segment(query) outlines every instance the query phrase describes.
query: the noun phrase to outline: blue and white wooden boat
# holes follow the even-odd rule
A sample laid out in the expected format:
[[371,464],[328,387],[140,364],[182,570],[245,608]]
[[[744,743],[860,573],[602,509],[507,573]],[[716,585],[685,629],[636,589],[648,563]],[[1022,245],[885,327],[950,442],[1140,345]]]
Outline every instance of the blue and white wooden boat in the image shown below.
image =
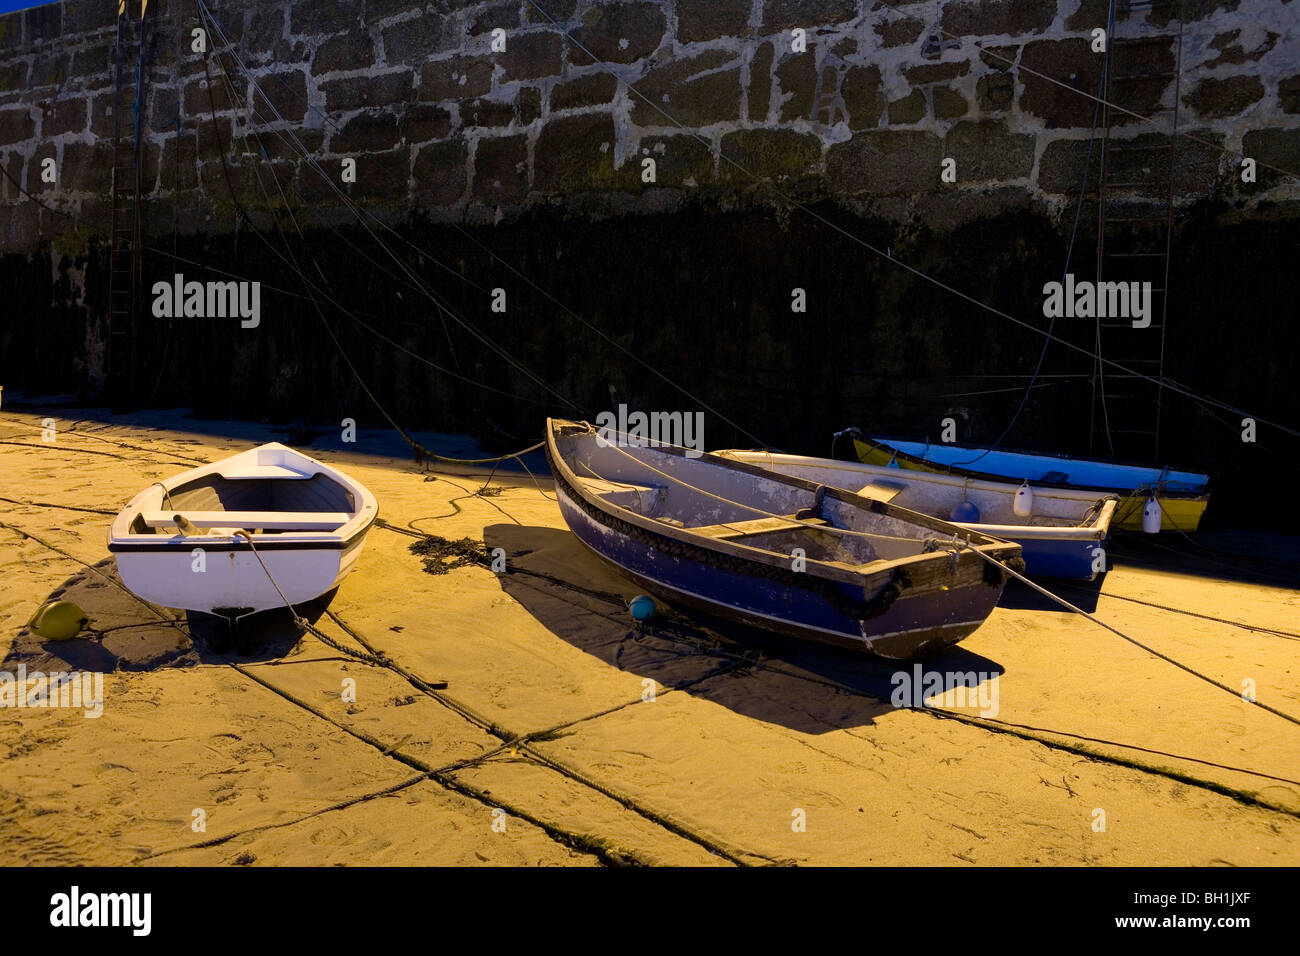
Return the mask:
[[[851,429],[857,456],[862,462],[875,465],[895,465],[903,469],[942,473],[993,481],[1023,482],[1121,496],[1113,525],[1126,530],[1195,531],[1209,502],[1209,475],[1129,463],[1084,459],[1057,455],[861,435],[856,429]],[[1144,524],[1144,510],[1153,497],[1159,505],[1159,528]]]
[[1019,546],[918,513],[804,479],[773,473],[740,461],[627,438],[625,444],[610,444],[591,424],[548,419],[546,446],[562,515],[571,530],[591,550],[648,591],[674,603],[781,634],[825,642],[889,658],[911,658],[963,639],[983,623],[1000,597],[1007,576],[1002,565],[1021,569]]
[[1092,580],[1104,564],[1104,550],[1119,497],[1053,487],[1030,486],[1028,495],[1020,493],[1020,510],[1028,513],[1017,514],[1018,485],[835,460],[755,451],[727,450],[715,454],[788,475],[845,490],[953,522],[961,527],[1021,544],[1027,575]]

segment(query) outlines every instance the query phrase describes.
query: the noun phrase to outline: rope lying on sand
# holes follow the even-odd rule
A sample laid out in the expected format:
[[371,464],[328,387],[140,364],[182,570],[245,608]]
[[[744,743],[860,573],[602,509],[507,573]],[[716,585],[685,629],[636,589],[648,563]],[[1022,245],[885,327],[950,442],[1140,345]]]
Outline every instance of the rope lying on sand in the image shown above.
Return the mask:
[[[1246,703],[1253,704],[1300,727],[1299,718],[1255,699],[1246,697],[1237,690],[1145,644],[1074,605],[1026,577],[1021,571],[958,539],[949,541],[934,539],[935,546],[970,551],[1002,573],[1014,577],[1054,602],[1084,617],[1141,649]],[[697,487],[681,478],[661,471],[635,457],[614,443],[608,445],[642,467],[692,491],[721,502],[746,508],[756,513],[777,517],[783,517],[756,507],[732,500]],[[819,530],[846,535],[877,537],[872,533],[840,528],[828,525],[815,526],[810,523],[799,521]]]
[[8,503],[26,506],[64,510],[69,510],[106,515],[115,516],[118,512],[106,509],[91,508],[72,505],[64,505],[46,502],[31,501],[0,496],[0,500]]
[[[1007,572],[1034,590],[1067,609],[1079,614],[1103,628],[1156,657],[1217,688],[1223,690],[1242,702],[1254,705],[1300,727],[1300,719],[1294,716],[1255,699],[1246,697],[1236,689],[1194,669],[1126,634],[1032,581],[1023,574],[1008,568]],[[964,545],[958,545],[963,549],[972,551],[987,561],[995,561],[977,550]]]
[[[1300,640],[1300,633],[1277,629],[1174,607],[1119,594],[1107,593],[1103,596],[1109,599],[1113,599],[1141,605],[1168,612],[1232,626],[1246,631],[1269,634],[1293,640]],[[1058,581],[1058,586],[1062,586],[1085,593],[1091,593],[1088,589]]]
[[[251,533],[241,529],[235,532],[234,537],[245,539],[251,551],[283,602],[298,627],[314,636],[332,648],[357,660],[374,666],[387,667],[388,663],[382,655],[369,652],[360,652],[342,645],[323,633],[297,611],[289,601],[270,572],[253,542]],[[445,687],[446,682],[440,682],[440,686]]]
[[[1021,733],[1013,728],[1061,735],[1149,753],[1158,754],[1231,771],[1249,774],[1270,779],[1282,780],[1289,783],[1295,783],[1295,781],[1289,781],[1256,771],[1225,765],[1177,754],[1169,754],[1115,741],[1104,741],[1050,729],[1026,727],[998,721],[990,721],[986,718],[977,718],[954,712],[947,712],[937,708],[924,708],[935,716],[955,719],[996,732],[1008,732],[1023,738],[1080,754],[1091,759],[1099,759],[1149,772],[1153,772],[1183,780],[1191,784],[1222,792],[1235,798],[1293,815],[1298,815],[1284,808],[1254,799],[1251,795],[1195,778],[1187,776],[1161,768],[1154,768],[1120,758],[1116,758],[1081,749],[1062,745],[1054,741],[1046,740],[1031,733]],[[122,585],[93,566],[62,549],[17,527],[0,522],[0,526],[4,526],[23,537],[28,537],[40,544],[84,566],[130,596],[135,600],[147,607],[165,622],[187,633],[187,629],[180,622],[168,619],[147,603],[135,597]],[[615,595],[607,595],[569,583],[553,576],[524,569],[514,569],[515,571],[530,575],[587,595],[599,598],[621,607],[623,603],[622,599]],[[378,666],[388,666],[377,660],[382,656],[382,652],[377,652],[362,639],[361,642],[376,660],[363,660],[354,649],[344,648],[314,627],[310,630],[318,639],[355,659]],[[849,688],[832,681],[813,680],[814,682],[876,699],[880,699],[875,695],[862,692],[854,688]],[[740,666],[747,667],[757,667],[767,670],[778,670],[754,660],[752,656],[738,657]],[[65,506],[44,502],[27,502],[14,499],[4,499],[20,504],[51,508],[64,508]],[[415,537],[423,537],[420,533],[391,526],[380,520],[379,525],[395,532]],[[725,650],[719,650],[715,647],[708,648],[710,653],[715,653],[725,657],[730,655]],[[97,513],[112,514],[108,510],[96,509],[79,509],[74,507],[73,510],[87,510]],[[331,617],[344,628],[348,629],[341,619],[329,611]],[[1210,679],[1210,682],[1233,693],[1234,697],[1238,696],[1236,692]],[[1184,666],[1154,651],[1150,652],[1163,658],[1178,666]],[[416,681],[421,679],[407,672],[403,675]],[[1236,626],[1245,626],[1239,622],[1223,621]],[[1095,621],[1108,629],[1114,630],[1100,621]],[[1188,670],[1204,680],[1204,675]],[[1043,591],[1031,582],[1026,581],[1030,586]],[[989,727],[989,723],[1001,725],[1000,727]],[[799,675],[787,675],[805,679],[810,679]],[[578,781],[588,785],[589,781]],[[674,639],[683,640],[679,635]],[[1080,610],[1085,616],[1092,617]],[[1290,715],[1281,715],[1289,719]],[[1048,593],[1055,600],[1061,601]],[[1194,612],[1180,612],[1192,614]],[[445,695],[441,695],[445,700]]]
[[434,460],[457,464],[477,464],[500,463],[509,459],[517,459],[522,455],[530,453],[544,447],[546,442],[541,441],[522,450],[504,455],[494,457],[471,459],[463,459],[440,455],[426,450],[424,452],[425,457]]
[[[376,650],[336,614],[329,612],[329,616],[367,649],[366,655],[355,655],[367,663],[393,670],[417,688],[481,729],[503,741],[492,754],[508,746],[523,751],[565,776],[604,795],[674,833],[738,865],[749,865],[741,855],[665,816],[649,809],[528,746],[530,740],[548,737],[568,727],[615,712],[640,701],[625,702],[595,714],[529,734],[519,735],[504,731],[493,722],[437,691],[446,687],[446,682],[426,682],[407,671]],[[236,536],[244,538],[297,625],[337,649],[351,653],[323,634],[293,608],[258,553],[249,533],[240,530]],[[666,691],[682,690],[736,668],[734,664],[721,666],[700,677],[665,687]],[[393,752],[400,743],[384,753],[412,762]],[[436,779],[439,772],[419,766]],[[270,687],[266,682],[254,677],[258,682]],[[748,856],[762,856],[751,852]]]
[[[1053,748],[1079,754],[1091,760],[1098,760],[1172,778],[1196,786],[1218,792],[1242,802],[1256,805],[1293,816],[1300,816],[1295,811],[1258,799],[1251,794],[1164,768],[1152,767],[1137,762],[1047,740],[1014,725],[956,713],[947,712],[937,708],[923,708],[936,717],[954,719],[992,732],[1009,733],[1022,739],[1040,743]],[[593,853],[607,863],[621,863],[638,862],[633,858],[611,851],[602,843],[580,835],[571,834],[532,816],[516,807],[507,807],[498,800],[488,800],[486,795],[458,781],[447,779],[444,775],[453,772],[453,767],[425,770],[416,778],[410,779],[397,786],[411,785],[422,779],[432,779],[447,788],[455,790],[487,804],[500,806],[522,819],[532,822],[557,841],[583,851]],[[464,764],[479,762],[497,755],[510,745],[519,746],[520,750],[549,765],[557,772],[565,773],[577,782],[585,786],[592,787],[638,812],[642,812],[646,808],[637,808],[620,795],[549,758],[527,745],[528,739],[548,737],[558,729],[578,723],[582,719],[560,726],[503,742],[500,746]],[[737,655],[710,645],[704,652],[734,659],[740,669],[757,668],[771,671],[872,699],[880,699],[873,695],[835,682],[780,670],[755,659],[753,655]],[[342,725],[303,702],[295,701],[293,697],[254,675],[245,668],[231,664],[232,668],[268,689],[302,706],[310,712],[357,737],[353,730]],[[621,598],[573,585],[552,576],[536,572],[524,572],[532,576],[562,584],[571,590],[622,605]],[[1231,767],[1180,755],[1168,754],[1167,756],[1217,767],[1223,769],[1277,779],[1262,773]],[[84,565],[81,560],[61,549],[11,526],[5,526]],[[374,651],[358,633],[351,629],[333,612],[328,612],[335,621],[357,637],[368,650]],[[339,810],[388,791],[383,791],[377,794],[367,795],[335,805]],[[193,845],[194,848],[216,845],[241,834],[235,833],[228,836]],[[401,757],[392,753],[395,748],[376,740],[371,745],[391,756]],[[1131,745],[1110,741],[1096,741],[1151,753],[1160,753]],[[420,535],[386,524],[380,524],[393,532],[415,537]],[[666,818],[656,820],[657,815],[641,814],[662,824],[671,823]],[[126,590],[121,584],[105,576],[109,581],[122,590]],[[301,819],[330,811],[331,807],[306,816]],[[701,679],[710,679],[718,674],[715,670]],[[430,695],[438,697],[443,703],[447,702],[446,695]],[[1079,736],[1057,731],[1045,731],[1051,733],[1060,733],[1064,736]],[[156,613],[160,613],[146,602],[140,601]],[[181,629],[186,630],[179,622],[170,622]],[[735,861],[744,864],[748,861],[739,858]],[[718,848],[724,850],[720,855],[731,856],[722,848]],[[673,635],[674,639],[683,640],[679,635]],[[190,847],[179,847],[174,850],[182,850]],[[290,825],[295,821],[286,821],[285,825]],[[1026,728],[1030,730],[1042,730],[1039,728]],[[162,853],[175,852],[170,850]]]
[[[450,790],[472,798],[488,806],[501,809],[536,826],[557,842],[570,848],[595,855],[608,865],[634,865],[642,862],[633,855],[614,850],[604,845],[604,841],[566,830],[517,806],[509,804],[495,797],[490,800],[487,792],[455,778],[452,773],[481,764],[507,750],[512,743],[504,742],[476,756],[436,768],[417,758],[400,752],[397,745],[387,745],[366,732],[339,722],[315,706],[257,676],[239,664],[231,663],[230,667],[261,686],[379,751],[383,755],[421,771],[421,779],[429,779]],[[212,845],[213,841],[206,841],[196,846]],[[419,781],[414,779],[403,783],[410,785]],[[194,848],[186,846],[174,849],[179,850]]]
[[121,460],[128,460],[123,456],[114,454],[110,452],[56,445],[52,443],[34,443],[5,440],[0,440],[0,444],[35,448],[48,450],[69,451],[77,453],[111,457]]
[[[488,797],[486,793],[449,775],[456,771],[480,764],[514,747],[582,785],[596,790],[670,831],[735,864],[748,867],[753,859],[780,862],[753,851],[735,851],[627,798],[537,752],[527,744],[533,739],[545,739],[565,728],[641,702],[639,698],[557,726],[523,735],[512,734],[437,690],[439,682],[427,682],[401,667],[374,648],[332,611],[329,616],[367,648],[367,654],[342,646],[291,610],[295,620],[324,643],[360,662],[393,670],[418,689],[502,741],[500,745],[473,757],[437,769],[397,751],[401,744],[387,745],[367,734],[340,723],[308,703],[231,661],[225,665],[256,683],[381,751],[381,753],[422,771],[421,777],[404,782],[408,786],[425,778],[490,806],[497,807],[542,829],[549,837],[575,850],[592,854],[608,865],[636,865],[644,862],[632,853],[614,848],[601,838],[568,831],[521,808]],[[0,521],[0,526],[35,542],[87,568],[149,610],[163,622],[176,628],[193,642],[193,636],[182,622],[167,617],[156,607],[133,594],[122,583],[74,555],[16,526]],[[169,850],[153,856],[220,844],[240,834],[235,834]],[[664,687],[663,694],[718,675],[716,670],[703,678]],[[338,804],[339,810],[370,796]]]
[[[67,435],[71,434],[120,447],[148,453],[155,456],[160,455],[177,459],[190,464],[200,465],[212,463],[205,459],[199,459],[156,448],[150,448],[104,437],[78,427],[84,422],[84,418],[59,426],[59,434]],[[127,459],[109,453],[58,445],[52,442],[43,442],[39,445],[20,442],[4,441],[0,444],[12,444],[30,447],[66,447],[70,450],[93,454],[108,454],[112,457]],[[0,420],[33,432],[41,432],[46,429],[32,425],[20,417],[2,416]]]
[[[955,720],[992,733],[1006,734],[1089,759],[1158,775],[1227,796],[1241,802],[1300,818],[1300,811],[1259,798],[1254,793],[1193,776],[1168,767],[1154,765],[1041,736],[1049,734],[1089,743],[1114,747],[1298,786],[1300,781],[1250,769],[1128,743],[1048,728],[1019,724],[927,706],[918,709],[936,718]],[[740,668],[761,670],[879,702],[887,702],[887,698],[838,681],[789,671],[769,663],[765,657],[751,650],[740,652],[726,649],[733,642],[695,624],[685,625],[675,621],[670,625],[652,629],[654,634],[690,647],[696,652],[736,661]],[[626,610],[626,603],[621,596],[584,587],[555,576],[514,566],[509,574],[539,579]],[[430,537],[389,524],[376,523],[387,530],[409,537],[424,538]],[[622,618],[602,613],[575,602],[574,606],[621,624]],[[680,630],[684,625],[704,637],[693,637]],[[478,562],[484,568],[491,564],[484,553]]]

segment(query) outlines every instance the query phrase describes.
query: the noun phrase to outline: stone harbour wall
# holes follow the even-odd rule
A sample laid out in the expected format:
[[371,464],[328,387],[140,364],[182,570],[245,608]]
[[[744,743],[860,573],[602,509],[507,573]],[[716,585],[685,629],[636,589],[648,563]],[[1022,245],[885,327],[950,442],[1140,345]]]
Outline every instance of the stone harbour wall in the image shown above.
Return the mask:
[[[200,417],[387,424],[375,401],[404,426],[475,435],[503,451],[535,442],[544,414],[590,417],[608,406],[691,411],[707,402],[709,447],[760,444],[824,454],[831,431],[852,424],[879,432],[936,436],[944,418],[958,422],[960,440],[1012,446],[1104,455],[1099,419],[1120,430],[1150,427],[1151,401],[1124,398],[1098,410],[1092,320],[1062,319],[1044,351],[1043,287],[1065,270],[1095,276],[1099,148],[1090,149],[1102,58],[1091,46],[1110,9],[1106,0],[441,0],[151,0],[140,110],[127,95],[120,122],[140,126],[141,290],[160,280],[242,278],[261,283],[261,324],[160,317],[138,299],[125,358],[108,288],[129,257],[108,255],[114,161],[115,103],[115,8],[101,0],[78,0],[0,17],[0,377],[9,396],[70,394],[117,408],[186,407]],[[1176,203],[1167,278],[1168,332],[1159,339],[1167,378],[1261,416],[1259,444],[1242,444],[1240,416],[1165,392],[1159,448],[1114,452],[1216,473],[1215,520],[1275,524],[1275,514],[1254,508],[1257,489],[1298,475],[1294,442],[1264,422],[1300,422],[1300,392],[1285,386],[1300,343],[1293,284],[1300,166],[1300,0],[1185,0],[1180,28],[1168,3],[1134,9],[1119,0],[1111,37],[1114,101],[1157,122],[1112,122],[1107,181],[1132,182],[1106,241],[1108,255],[1163,247],[1169,183]],[[1107,341],[1103,355],[1128,362],[1138,355]],[[509,289],[509,313],[493,311],[494,289]],[[807,292],[807,312],[793,312],[792,289]],[[206,55],[192,49],[201,26],[209,26]],[[1184,138],[1168,136],[1174,103]],[[330,308],[317,310],[315,288],[328,290]]]
[[[674,211],[693,201],[720,207],[829,199],[862,216],[945,230],[1012,209],[1031,208],[1059,220],[1079,194],[1096,108],[1101,66],[1092,31],[1107,24],[1107,0],[520,0],[418,4],[403,0],[207,0],[213,20],[205,54],[193,52],[194,30],[206,24],[195,0],[151,2],[140,159],[146,232],[225,233],[287,204],[314,225],[352,218],[335,189],[389,220],[496,222],[542,204],[592,216]],[[1292,0],[1187,0],[1183,8],[1181,76],[1175,73],[1178,3],[1132,10],[1120,0],[1111,41],[1124,40],[1123,84],[1111,87],[1114,101],[1141,114],[1178,103],[1180,136],[1173,151],[1162,151],[1172,113],[1156,113],[1159,129],[1119,114],[1112,135],[1153,150],[1127,154],[1158,196],[1168,179],[1149,156],[1175,156],[1175,198],[1182,204],[1210,199],[1238,218],[1291,216],[1300,204],[1300,184],[1270,168],[1300,170],[1300,3]],[[0,252],[31,253],[45,242],[78,244],[108,232],[113,161],[115,9],[108,3],[78,0],[0,16],[0,194]],[[1255,182],[1242,182],[1242,157],[1258,161]],[[47,211],[24,196],[14,183],[69,218]],[[342,170],[355,159],[355,182]]]

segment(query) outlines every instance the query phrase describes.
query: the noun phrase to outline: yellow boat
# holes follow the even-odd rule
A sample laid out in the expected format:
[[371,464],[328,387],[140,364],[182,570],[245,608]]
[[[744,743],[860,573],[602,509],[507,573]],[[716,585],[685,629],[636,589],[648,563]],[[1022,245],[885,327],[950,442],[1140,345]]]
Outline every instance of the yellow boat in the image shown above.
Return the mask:
[[856,434],[852,435],[857,458],[864,463],[962,476],[987,481],[1013,481],[1118,495],[1121,499],[1111,526],[1129,530],[1143,530],[1144,509],[1153,496],[1161,508],[1160,531],[1196,531],[1209,500],[1209,475],[1170,469],[1036,453],[903,440]]

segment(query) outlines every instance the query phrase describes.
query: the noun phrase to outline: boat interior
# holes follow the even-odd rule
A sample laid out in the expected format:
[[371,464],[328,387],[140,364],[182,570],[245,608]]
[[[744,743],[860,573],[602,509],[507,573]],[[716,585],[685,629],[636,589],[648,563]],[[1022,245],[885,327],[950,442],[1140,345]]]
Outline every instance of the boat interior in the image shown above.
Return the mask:
[[[584,488],[609,504],[713,540],[728,541],[788,556],[795,547],[803,548],[807,558],[856,566],[920,554],[926,549],[926,539],[948,539],[939,532],[898,518],[865,510],[858,504],[820,496],[814,490],[739,471],[713,459],[689,458],[652,447],[601,448],[593,441],[559,435],[556,446]],[[870,537],[837,533],[836,528],[868,533]]]
[[1064,528],[1085,526],[1097,520],[1105,496],[1082,493],[1035,490],[1032,514],[1024,518],[1014,513],[1015,484],[1011,483],[1004,489],[990,489],[981,482],[968,482],[948,476],[930,476],[923,473],[836,463],[830,460],[815,463],[793,462],[777,456],[748,456],[744,459],[769,469],[853,492],[862,496],[895,504],[905,508],[949,520],[953,508],[965,499],[979,510],[979,524]]
[[356,508],[353,493],[325,474],[315,474],[309,477],[283,478],[250,477],[233,479],[218,475],[208,475],[183,484],[169,491],[156,484],[146,497],[129,527],[132,534],[177,534],[175,515],[181,515],[199,531],[239,529],[257,533],[334,532],[353,518]]

